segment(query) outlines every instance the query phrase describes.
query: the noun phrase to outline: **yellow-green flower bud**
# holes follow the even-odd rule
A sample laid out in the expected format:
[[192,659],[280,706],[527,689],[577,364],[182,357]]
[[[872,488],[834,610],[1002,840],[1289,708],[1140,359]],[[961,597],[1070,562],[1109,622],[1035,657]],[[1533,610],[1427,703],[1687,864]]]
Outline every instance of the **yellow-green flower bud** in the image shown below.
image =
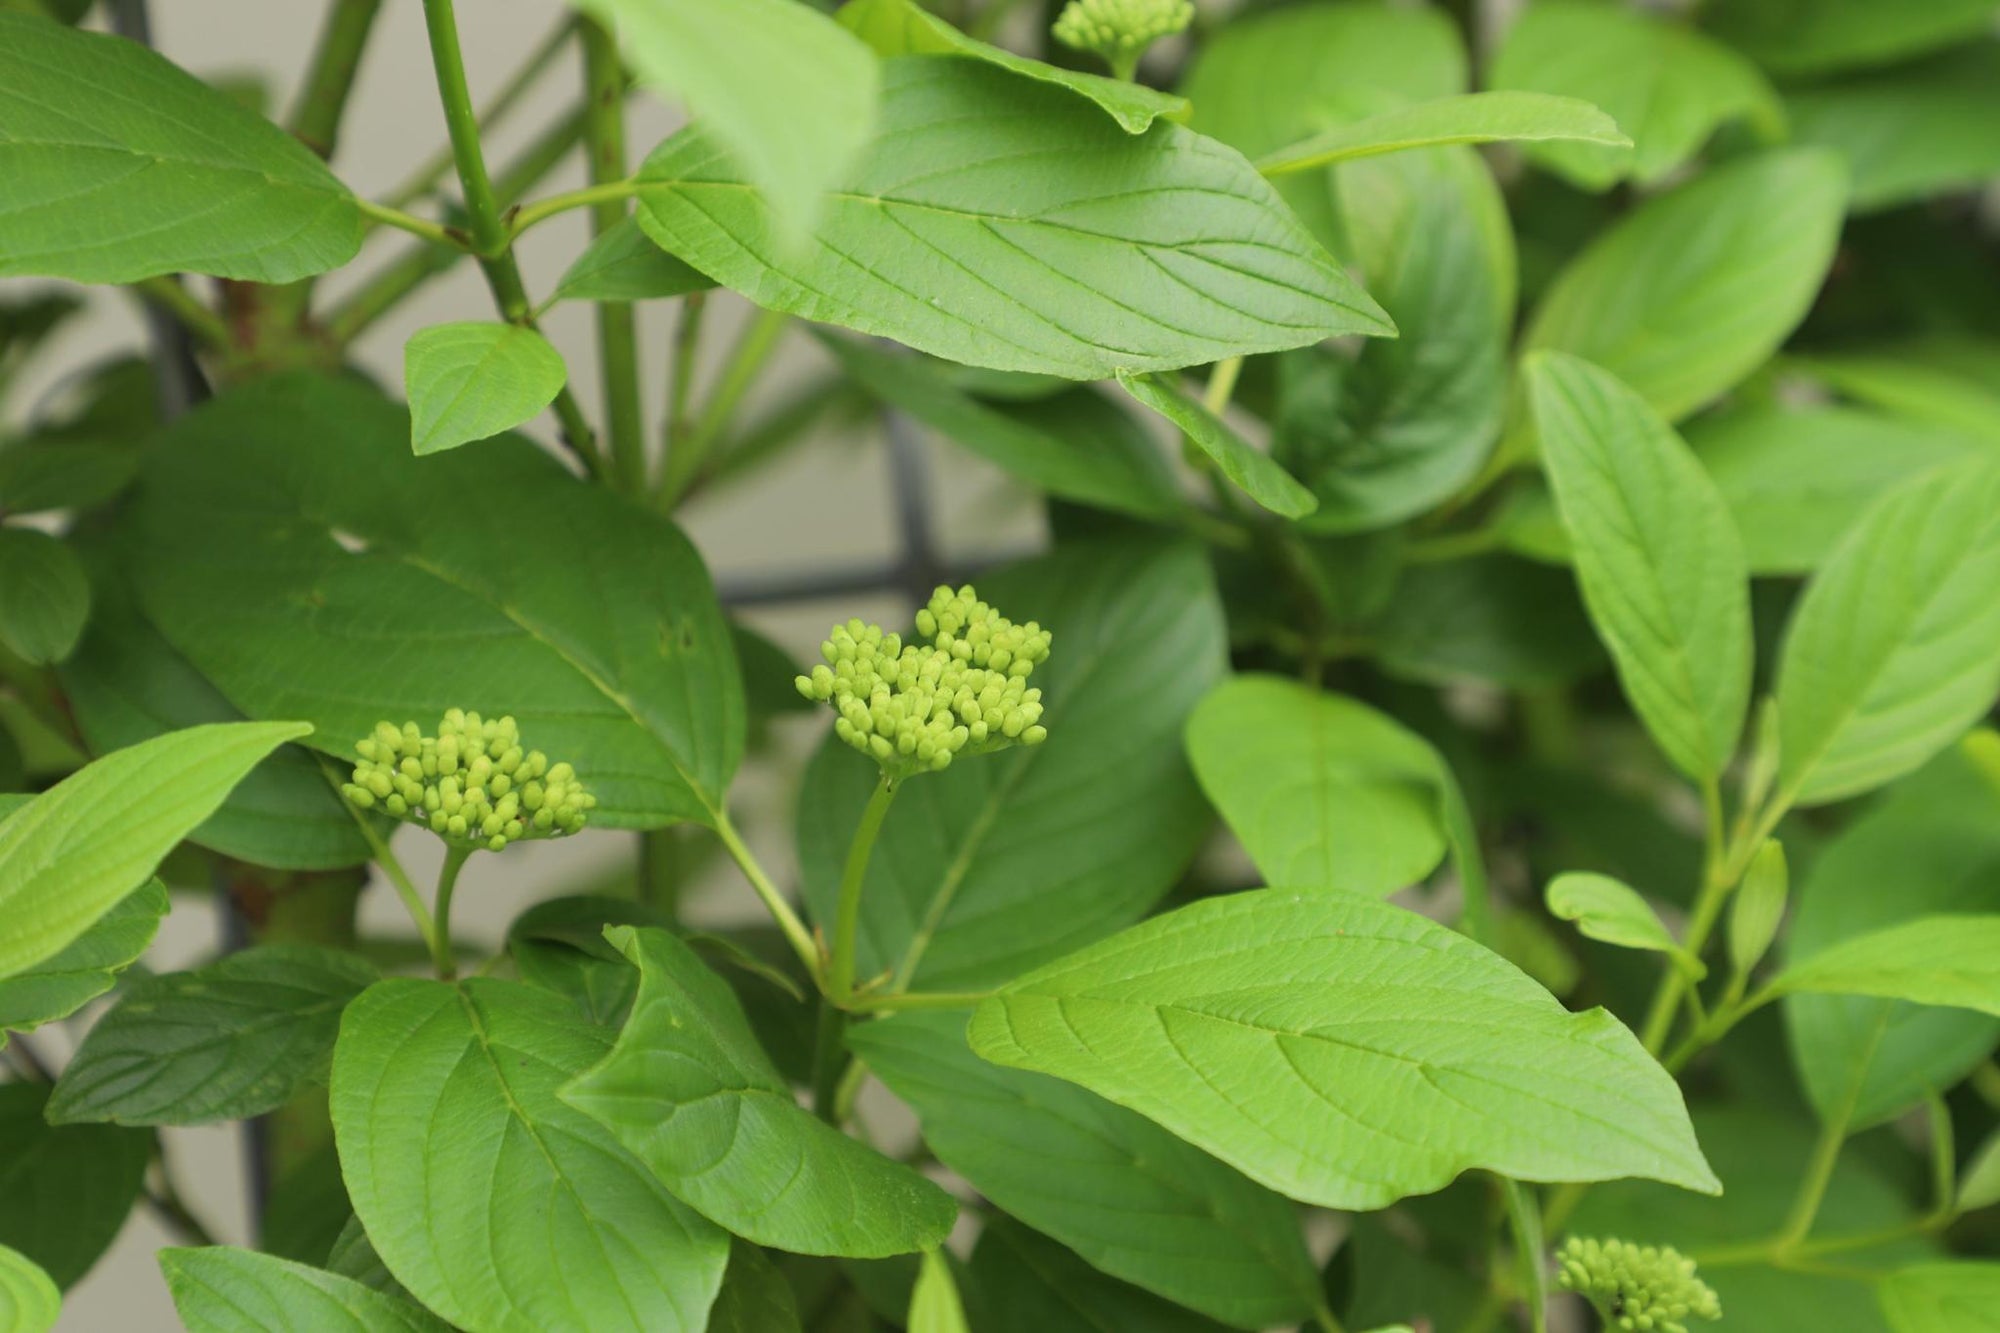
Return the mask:
[[496,850],[524,837],[562,836],[582,829],[595,802],[567,762],[552,765],[541,752],[522,749],[514,717],[486,720],[477,713],[452,708],[441,718],[436,736],[425,736],[413,722],[399,728],[382,722],[354,747],[360,759],[342,793],[357,809],[380,809],[393,817],[427,827],[454,842]]
[[1559,1284],[1580,1294],[1595,1306],[1607,1329],[1686,1333],[1685,1319],[1719,1320],[1722,1313],[1717,1293],[1698,1277],[1695,1263],[1670,1247],[1639,1246],[1623,1240],[1570,1238],[1557,1254]]
[[1185,31],[1196,14],[1191,0],[1071,0],[1053,24],[1052,34],[1067,47],[1100,55],[1119,78],[1130,80],[1145,49],[1155,40]]

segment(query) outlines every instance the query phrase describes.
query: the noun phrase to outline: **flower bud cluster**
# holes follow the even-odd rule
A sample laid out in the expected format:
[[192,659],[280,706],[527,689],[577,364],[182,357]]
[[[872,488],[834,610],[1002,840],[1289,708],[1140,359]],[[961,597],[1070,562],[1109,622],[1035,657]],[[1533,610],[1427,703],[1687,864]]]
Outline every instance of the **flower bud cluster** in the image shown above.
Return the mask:
[[1195,10],[1191,0],[1070,0],[1053,25],[1053,36],[1072,49],[1096,53],[1116,70],[1129,70],[1152,41],[1184,31],[1194,19]]
[[1557,1254],[1559,1284],[1586,1297],[1597,1308],[1608,1329],[1686,1333],[1685,1318],[1719,1320],[1722,1313],[1717,1293],[1697,1276],[1695,1263],[1671,1247],[1640,1246],[1626,1241],[1570,1238]]
[[355,806],[426,826],[453,843],[481,845],[498,852],[519,839],[559,837],[580,830],[596,802],[566,762],[550,763],[541,751],[524,751],[512,716],[488,721],[475,712],[452,709],[440,720],[436,736],[424,736],[413,721],[398,728],[384,721],[355,747],[360,759],[342,793]]
[[957,755],[980,753],[1013,744],[1036,745],[1046,738],[1041,690],[1027,684],[1035,667],[1048,658],[1052,635],[1033,621],[1019,626],[999,614],[968,585],[956,590],[941,585],[916,618],[918,634],[929,643],[910,642],[857,619],[835,626],[820,650],[826,662],[794,682],[805,698],[831,703],[836,712],[835,732],[844,743],[872,756],[892,777],[945,769]]

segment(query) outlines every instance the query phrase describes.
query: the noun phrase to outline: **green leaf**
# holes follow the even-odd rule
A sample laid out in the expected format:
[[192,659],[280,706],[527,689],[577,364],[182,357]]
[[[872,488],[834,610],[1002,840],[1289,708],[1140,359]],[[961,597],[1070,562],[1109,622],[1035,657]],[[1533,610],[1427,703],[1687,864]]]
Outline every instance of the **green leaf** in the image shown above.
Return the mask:
[[1787,74],[1804,74],[1892,62],[1990,31],[1993,14],[1991,0],[1929,0],[1913,5],[1884,5],[1875,0],[1790,0],[1778,5],[1765,0],[1718,0],[1705,8],[1704,18],[1719,34],[1769,68]]
[[[1665,953],[1681,959],[1685,954],[1650,904],[1633,889],[1610,876],[1585,872],[1572,872],[1555,877],[1544,892],[1547,908],[1555,918],[1575,923],[1580,935],[1620,947]],[[1695,976],[1701,975],[1702,965],[1689,958]]]
[[433,326],[413,335],[405,346],[405,384],[411,412],[411,448],[417,456],[432,454],[493,436],[534,419],[561,391],[568,376],[562,358],[540,333],[523,325],[465,322]]
[[167,889],[155,878],[111,908],[71,944],[50,958],[0,981],[0,1045],[4,1045],[6,1030],[27,1032],[42,1024],[65,1018],[114,986],[119,972],[138,960],[148,947],[170,905]]
[[[145,610],[174,646],[236,706],[251,715],[303,715],[318,725],[317,745],[343,760],[380,719],[432,724],[450,706],[515,716],[532,745],[573,764],[599,797],[594,823],[645,828],[685,819],[713,822],[743,746],[741,683],[727,625],[697,554],[672,524],[573,476],[523,438],[494,439],[476,451],[412,458],[408,415],[358,383],[300,375],[255,381],[184,417],[152,450],[133,563]],[[452,521],[440,521],[438,503],[448,495]]]
[[603,938],[606,925],[671,925],[669,918],[634,899],[592,895],[579,895],[545,900],[530,907],[508,926],[507,951],[522,980],[571,999],[586,1019],[613,1029],[621,1027],[638,991],[639,972]]
[[1314,890],[1383,896],[1425,879],[1446,852],[1437,782],[1440,763],[1429,743],[1366,704],[1273,676],[1242,675],[1211,690],[1190,718],[1185,732],[1189,758],[1205,793],[1248,852],[1266,883]]
[[1865,212],[1911,202],[1941,191],[1972,189],[2000,173],[2000,139],[1991,129],[2000,118],[2000,54],[1990,40],[1921,63],[1795,92],[1788,103],[1797,141],[1837,150],[1845,158],[1852,181],[1852,209]]
[[534,1333],[552,1327],[642,1331],[700,1326],[721,1284],[728,1238],[678,1201],[596,1121],[558,1100],[557,1090],[608,1051],[612,1035],[581,1019],[563,999],[519,984],[477,978],[459,985],[395,978],[377,983],[349,1006],[342,1020],[332,1075],[332,1115],[346,1184],[368,1237],[392,1273],[424,1304],[453,1324],[498,1333]]
[[954,441],[1048,494],[1144,518],[1168,518],[1187,509],[1173,474],[1146,433],[1094,391],[1076,389],[1057,398],[990,405],[953,384],[950,367],[927,357],[889,353],[848,338],[830,336],[821,339],[850,377],[872,395],[907,412]]
[[1890,1274],[1877,1285],[1877,1296],[1884,1314],[1895,1333],[2000,1333],[2000,1263],[1960,1261],[1913,1265]]
[[0,978],[10,977],[60,953],[109,910],[141,885],[185,834],[203,821],[253,766],[283,742],[306,735],[311,728],[298,722],[214,724],[176,732],[100,758],[38,797],[7,819],[7,838],[0,842],[0,916],[8,925],[0,940]]
[[1961,1212],[1970,1212],[2000,1204],[2000,1131],[1995,1131],[1973,1155],[1961,1174],[1955,1193],[1954,1206]]
[[1612,656],[1627,698],[1670,761],[1698,783],[1713,784],[1731,759],[1743,728],[1751,680],[1752,652],[1747,575],[1733,522],[1720,496],[1691,451],[1637,392],[1600,367],[1563,354],[1543,353],[1527,361],[1527,378],[1546,471],[1574,551],[1577,578],[1592,619]]
[[824,207],[823,195],[835,186],[868,141],[877,113],[878,62],[866,45],[809,5],[792,0],[572,0],[575,5],[617,31],[640,79],[684,101],[692,119],[707,127],[765,199],[778,230],[797,240]]
[[1819,290],[1834,252],[1845,203],[1844,174],[1836,157],[1822,149],[1795,149],[1747,157],[1707,172],[1688,185],[1649,200],[1602,233],[1556,277],[1526,331],[1524,347],[1568,352],[1596,363],[1625,381],[1670,421],[1683,417],[1726,391],[1766,360],[1803,317]]
[[152,1143],[149,1133],[112,1126],[49,1126],[43,1115],[48,1089],[31,1083],[0,1084],[0,1248],[11,1247],[46,1271],[59,1288],[68,1289],[88,1272],[117,1236],[141,1191]]
[[308,1077],[323,1075],[345,1005],[378,978],[374,967],[353,955],[302,944],[271,944],[244,950],[192,971],[143,978],[91,1030],[58,1081],[47,1112],[52,1123],[107,1121],[131,1125],[196,1124],[249,1118],[284,1106]]
[[1720,127],[1744,119],[1765,139],[1782,138],[1785,116],[1774,91],[1752,63],[1733,50],[1685,24],[1644,11],[1568,0],[1539,0],[1516,18],[1495,54],[1489,80],[1491,87],[1579,97],[1603,109],[1631,139],[1630,152],[1570,144],[1534,145],[1528,156],[1582,189],[1602,190],[1628,177],[1653,185],[1688,163]]
[[1405,566],[1382,618],[1372,627],[1376,658],[1385,672],[1431,684],[1473,679],[1517,688],[1569,683],[1602,667],[1604,654],[1578,597],[1574,579],[1568,573],[1504,556],[1490,556],[1458,561],[1417,563]]
[[1558,141],[1593,144],[1614,149],[1630,149],[1632,142],[1613,120],[1595,105],[1577,98],[1533,92],[1489,91],[1396,107],[1326,131],[1257,159],[1255,165],[1267,178],[1302,172],[1374,155],[1455,144]]
[[61,661],[73,651],[85,627],[90,605],[89,581],[73,553],[60,540],[36,529],[0,526],[0,645],[31,665],[45,665]]
[[853,1028],[848,1043],[870,1071],[920,1114],[924,1139],[942,1163],[1002,1210],[1065,1244],[1104,1272],[1238,1327],[1260,1328],[1293,1323],[1311,1313],[1319,1284],[1291,1205],[1137,1114],[1057,1079],[982,1063],[965,1044],[963,1013],[908,1013]]
[[2000,1017],[2000,914],[1978,915],[1932,915],[1842,941],[1788,967],[1769,987],[1776,994],[1814,993],[1875,996],[1927,1005],[1970,1009]]
[[136,477],[141,453],[128,444],[48,434],[0,443],[0,509],[20,514],[93,508],[119,496]]
[[5,131],[0,133],[0,276],[43,275],[97,283],[125,283],[176,270],[263,283],[286,283],[341,266],[357,253],[362,235],[362,216],[352,195],[303,144],[142,46],[17,13],[0,13],[0,88],[7,89]]
[[55,1284],[39,1266],[13,1249],[0,1244],[0,1327],[11,1333],[48,1333],[54,1326],[61,1309],[61,1295]]
[[1117,1333],[1142,1329],[1150,1333],[1213,1333],[1227,1327],[1115,1279],[1086,1264],[1079,1256],[999,1213],[988,1219],[968,1265],[972,1287],[978,1294],[981,1333]]
[[[886,62],[882,127],[872,149],[839,179],[809,246],[795,253],[781,248],[767,211],[737,170],[697,127],[664,143],[640,170],[640,224],[659,245],[767,308],[886,336],[951,361],[1085,379],[1211,362],[1227,356],[1308,344],[1341,333],[1392,333],[1377,307],[1312,240],[1240,154],[1177,126],[1157,122],[1145,135],[1129,136],[1070,93],[971,60],[913,55]],[[1025,156],[1038,162],[1028,193],[1018,164]]]
[[1978,449],[1977,441],[1940,428],[1902,421],[1880,413],[1837,406],[1794,408],[1771,403],[1706,415],[1689,427],[1686,436],[1734,516],[1750,571],[1757,574],[1801,574],[1819,567],[1845,534],[1884,491],[1935,466],[1967,457]]
[[706,277],[650,241],[633,218],[627,217],[600,234],[562,275],[551,299],[627,302],[676,297],[712,288],[714,284]]
[[758,1044],[740,1004],[724,982],[704,967],[688,946],[663,930],[618,928],[606,934],[640,970],[640,994],[616,1046],[605,1059],[562,1090],[564,1101],[595,1118],[640,1158],[682,1200],[725,1229],[755,1242],[797,1253],[882,1257],[936,1245],[948,1235],[958,1210],[951,1198],[918,1174],[844,1135],[806,1111]]
[[447,1325],[419,1307],[342,1276],[264,1254],[225,1246],[161,1250],[158,1258],[177,1312],[191,1333],[260,1333],[274,1329],[338,1329],[345,1333],[448,1333]]
[[[58,668],[58,678],[80,730],[93,752],[104,753],[198,724],[242,720],[243,715],[165,639],[139,607],[127,556],[89,545],[84,550],[93,588],[91,621],[77,650]],[[192,842],[254,865],[291,870],[323,870],[359,865],[372,858],[353,811],[335,791],[319,761],[301,745],[285,745],[257,765],[214,814],[187,835]],[[112,539],[121,547],[130,546],[121,532]]]
[[1263,508],[1287,518],[1302,518],[1317,508],[1317,498],[1268,454],[1253,447],[1204,405],[1191,398],[1176,381],[1119,371],[1118,382],[1131,396],[1168,419],[1236,486]]
[[[1010,613],[1051,628],[1056,647],[1035,678],[1045,691],[1047,742],[961,764],[906,784],[889,813],[867,873],[857,951],[860,976],[892,972],[899,983],[940,991],[992,985],[1125,926],[1143,915],[1179,878],[1209,830],[1205,804],[1182,755],[1181,731],[1190,710],[1227,669],[1224,623],[1208,560],[1199,548],[1149,540],[1061,545],[1053,556],[980,578],[980,594]],[[831,922],[846,845],[877,778],[874,764],[829,735],[807,770],[799,805],[799,846],[805,896],[819,920]]]
[[1143,134],[1158,117],[1184,122],[1190,111],[1188,100],[1133,82],[1103,77],[1028,59],[965,34],[911,0],[851,0],[840,8],[836,18],[882,57],[931,54],[964,56],[986,62],[1015,74],[1068,89],[1096,104],[1129,134]]
[[1991,707],[2000,688],[2000,601],[1989,595],[2000,582],[2000,469],[1982,460],[1933,471],[1884,495],[1849,533],[1808,586],[1790,621],[1776,688],[1781,733],[1780,794],[1800,805],[1819,804],[1860,793],[1909,772],[1957,738]]
[[1602,1009],[1574,1015],[1503,959],[1426,918],[1365,898],[1270,889],[1209,899],[1159,917],[1017,980],[979,1005],[968,1033],[975,1052],[996,1063],[1054,1074],[1130,1107],[1271,1187],[1302,1201],[1349,1209],[1371,1209],[1438,1188],[1475,1166],[1526,1181],[1584,1181],[1643,1175],[1708,1193],[1720,1189],[1697,1145],[1677,1088],[1625,1027]]
[[801,1327],[794,1291],[782,1273],[758,1247],[740,1239],[733,1239],[723,1285],[709,1316],[706,1333],[800,1333]]
[[1839,354],[1820,354],[1788,360],[1843,396],[1913,421],[1933,425],[2000,447],[2000,366],[2000,342],[1947,336],[1938,336]]
[[970,1328],[948,1260],[936,1248],[924,1251],[918,1278],[912,1295],[906,1326],[908,1333],[970,1333]]
[[1727,930],[1727,950],[1733,973],[1747,978],[1767,953],[1784,921],[1789,898],[1789,870],[1782,842],[1767,839],[1754,854],[1731,901]]

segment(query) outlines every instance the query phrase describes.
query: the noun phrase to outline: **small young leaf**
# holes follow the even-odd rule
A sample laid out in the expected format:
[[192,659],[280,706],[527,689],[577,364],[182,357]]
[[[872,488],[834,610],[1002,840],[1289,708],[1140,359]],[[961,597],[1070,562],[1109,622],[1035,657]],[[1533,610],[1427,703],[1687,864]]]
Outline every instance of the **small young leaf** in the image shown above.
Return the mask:
[[0,276],[47,275],[94,283],[124,283],[179,270],[262,283],[288,283],[344,265],[359,250],[363,219],[354,198],[309,148],[138,43],[71,29],[33,14],[0,12],[0,84],[8,98],[6,133],[0,137]]
[[1810,993],[1875,996],[1929,1005],[1970,1009],[2000,1017],[2000,914],[1927,916],[1837,943],[1786,969],[1770,985],[1776,994]]
[[11,1333],[50,1333],[61,1311],[61,1293],[43,1269],[16,1250],[0,1244],[0,1327]]
[[572,0],[575,5],[618,32],[640,79],[684,100],[693,119],[705,124],[743,167],[750,183],[767,199],[779,229],[796,238],[822,208],[822,200],[867,141],[876,116],[879,78],[878,62],[867,46],[810,6],[791,0]]
[[1559,919],[1575,923],[1581,935],[1625,948],[1658,952],[1673,955],[1678,963],[1684,960],[1696,977],[1701,975],[1702,965],[1686,955],[1646,900],[1624,883],[1599,873],[1573,872],[1558,876],[1548,884],[1545,894],[1548,910]]
[[0,841],[0,916],[8,925],[0,940],[0,978],[10,977],[61,952],[110,909],[140,886],[180,839],[202,822],[253,766],[281,744],[308,734],[311,728],[298,722],[214,724],[175,732],[98,759],[33,800],[7,819],[7,837]]
[[1283,1194],[1332,1207],[1368,1210],[1436,1189],[1473,1166],[1529,1181],[1586,1181],[1641,1175],[1709,1193],[1720,1189],[1695,1140],[1678,1088],[1623,1025],[1602,1010],[1572,1015],[1542,988],[1486,949],[1418,915],[1361,897],[1270,889],[1208,899],[1157,918],[1021,978],[979,1005],[969,1030],[971,1045],[983,1058],[1068,1079],[1140,1112]]
[[1941,1261],[1908,1266],[1888,1275],[1876,1286],[1879,1303],[1893,1333],[2000,1333],[2000,1262]]
[[429,327],[412,336],[405,347],[405,386],[411,410],[411,448],[419,457],[491,437],[531,420],[553,401],[566,382],[567,370],[559,353],[536,331],[522,325],[466,322]]
[[948,1259],[937,1249],[924,1250],[919,1275],[911,1298],[906,1325],[908,1333],[970,1333],[970,1328]]
[[1188,99],[1161,92],[1138,82],[1113,79],[1032,60],[966,35],[913,0],[849,0],[839,11],[836,19],[883,57],[930,54],[959,55],[985,61],[1018,75],[1066,88],[1095,103],[1130,134],[1143,134],[1158,117],[1183,122],[1189,113]]
[[39,530],[0,526],[0,646],[34,666],[60,662],[73,651],[85,628],[90,606],[89,580],[72,552],[63,542]]
[[52,1123],[104,1121],[133,1125],[192,1124],[248,1118],[282,1107],[308,1077],[323,1074],[344,1006],[377,978],[375,967],[349,954],[308,945],[274,944],[243,950],[197,970],[151,976],[135,984],[91,1030],[58,1081],[47,1112]]
[[1266,453],[1251,446],[1203,405],[1190,397],[1170,379],[1118,371],[1119,384],[1133,397],[1174,423],[1235,485],[1262,507],[1287,518],[1302,518],[1318,506],[1317,497]]
[[1371,115],[1258,158],[1255,165],[1267,178],[1318,169],[1348,160],[1387,153],[1456,144],[1563,141],[1594,144],[1614,149],[1629,149],[1633,144],[1611,117],[1586,100],[1533,92],[1490,91],[1407,105]]
[[1383,896],[1423,880],[1438,864],[1446,850],[1437,783],[1440,760],[1427,742],[1368,705],[1272,676],[1240,675],[1210,691],[1187,722],[1188,756],[1204,791],[1249,853],[1267,884]]
[[[166,888],[157,878],[116,904],[65,949],[40,963],[0,981],[0,1045],[4,1045],[6,1030],[27,1032],[42,1024],[64,1018],[112,988],[119,973],[138,959],[149,946],[170,903]],[[0,798],[0,816],[5,814],[5,798]]]
[[58,1287],[67,1289],[87,1273],[115,1240],[141,1192],[153,1142],[150,1133],[114,1126],[51,1126],[44,1117],[47,1087],[26,1083],[0,1084],[0,1247],[11,1247],[45,1270]]
[[[663,247],[765,307],[888,337],[946,360],[1084,379],[1202,364],[1232,355],[1305,345],[1339,333],[1391,334],[1379,310],[1307,233],[1239,153],[1178,127],[1158,122],[1145,135],[1129,136],[1071,93],[972,60],[911,55],[886,62],[883,122],[873,148],[839,178],[809,245],[798,252],[782,248],[769,213],[726,153],[699,127],[668,139],[640,169],[640,225]],[[1013,165],[1025,156],[1039,162],[1028,196]],[[915,162],[945,164],[912,174]]]
[[1728,950],[1733,971],[1746,977],[1757,965],[1769,949],[1782,922],[1789,897],[1789,876],[1783,844],[1774,840],[1767,840],[1753,857],[1732,902],[1728,930]]
[[633,218],[627,217],[599,235],[562,275],[552,297],[556,300],[627,302],[675,297],[713,288],[713,282],[649,240]]
[[1544,462],[1574,553],[1577,576],[1591,617],[1612,655],[1628,700],[1670,760],[1696,782],[1714,783],[1736,750],[1748,703],[1752,651],[1747,576],[1735,527],[1720,497],[1685,444],[1638,394],[1603,369],[1571,356],[1545,352],[1527,362],[1528,383]]
[[559,1101],[556,1090],[608,1051],[612,1034],[581,1019],[563,999],[520,984],[478,978],[457,984],[394,978],[372,986],[344,1013],[333,1065],[331,1109],[344,1178],[368,1237],[393,1274],[424,1304],[456,1326],[516,1333],[563,1327],[626,1333],[701,1326],[720,1286],[728,1252],[728,1238],[675,1198],[597,1122]]
[[1990,594],[2000,583],[2000,468],[1981,460],[1932,472],[1890,492],[1868,511],[1814,578],[1791,617],[1776,687],[1782,736],[1779,792],[1799,805],[1819,804],[1858,794],[1913,770],[1965,732],[1991,706],[2000,687],[2000,601]]
[[632,1014],[609,1056],[561,1090],[564,1101],[592,1117],[635,1153],[675,1194],[710,1219],[744,1238],[797,1253],[879,1258],[936,1245],[947,1236],[958,1212],[953,1199],[921,1176],[833,1129],[801,1107],[759,1044],[736,998],[684,943],[663,930],[617,927],[606,934],[640,970],[640,989]]
[[338,1329],[345,1333],[448,1333],[448,1326],[424,1309],[402,1299],[376,1291],[352,1279],[265,1254],[226,1246],[163,1249],[158,1258],[176,1309],[190,1333],[261,1333],[275,1329]]

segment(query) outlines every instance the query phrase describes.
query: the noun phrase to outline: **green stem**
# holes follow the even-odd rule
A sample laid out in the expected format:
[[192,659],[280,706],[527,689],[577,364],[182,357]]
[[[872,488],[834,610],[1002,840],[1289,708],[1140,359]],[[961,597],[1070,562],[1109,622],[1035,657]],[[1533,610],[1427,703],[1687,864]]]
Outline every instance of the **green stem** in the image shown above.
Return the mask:
[[797,914],[778,891],[736,830],[725,811],[717,811],[715,818],[715,830],[720,841],[735,861],[778,925],[809,974],[818,985],[823,976],[822,962],[810,934]]
[[323,777],[328,781],[342,807],[347,810],[370,850],[372,859],[382,868],[416,927],[427,949],[436,955],[435,925],[431,914],[406,871],[385,839],[380,836],[370,818],[351,804],[340,794],[342,783],[330,760],[322,756],[318,760]]
[[465,242],[441,224],[358,197],[355,202],[362,214],[376,222],[408,232],[434,244],[463,250]]
[[[1785,1223],[1773,1241],[1773,1248],[1780,1253],[1791,1251],[1806,1239],[1815,1220],[1849,1134],[1853,1114],[1862,1092],[1864,1079],[1852,1078],[1846,1095],[1837,1109],[1825,1122]],[[1866,1054],[1870,1060],[1886,1028],[1888,1008],[1883,1005],[1883,1014],[1876,1026]]]
[[1233,356],[1215,364],[1204,390],[1203,405],[1210,414],[1219,416],[1230,402],[1244,366],[1244,356]]
[[363,51],[381,5],[381,0],[334,0],[317,41],[309,73],[287,123],[292,134],[325,160],[333,157],[339,129]]
[[1343,1326],[1324,1303],[1314,1306],[1312,1319],[1322,1333],[1344,1333]]
[[148,1207],[187,1244],[204,1247],[215,1246],[221,1243],[210,1229],[188,1206],[175,1184],[163,1145],[155,1136],[155,1159],[159,1180],[158,1187],[148,1187],[142,1196]]
[[759,310],[740,336],[683,446],[669,455],[659,491],[663,509],[676,507],[698,480],[711,454],[749,388],[754,384],[791,318],[777,311]]
[[431,936],[433,961],[438,979],[449,981],[456,979],[456,964],[450,924],[451,906],[459,874],[475,848],[459,844],[449,844],[439,876],[435,898],[435,926]]
[[843,1044],[847,1015],[829,998],[823,997],[819,1000],[812,1071],[812,1100],[815,1114],[828,1123],[838,1126],[839,1091],[849,1063]]
[[1528,1309],[1532,1333],[1547,1333],[1546,1294],[1546,1278],[1543,1260],[1544,1244],[1540,1213],[1524,1186],[1511,1178],[1501,1177],[1500,1182],[1516,1244],[1524,1299]]
[[[509,229],[510,236],[517,237],[548,218],[584,207],[592,207],[602,217],[605,204],[614,205],[633,197],[637,191],[637,182],[624,177],[622,145],[622,116],[618,116],[619,164],[615,172],[587,187],[561,193],[522,207],[514,214]],[[593,76],[591,98],[586,123],[586,141],[592,133],[592,119],[602,114],[604,106],[611,106],[614,116],[622,106],[622,75],[617,64],[614,50],[612,68],[615,81],[607,91],[601,75]],[[586,34],[586,52],[590,47],[587,34],[603,31],[597,24],[587,24],[584,30]],[[620,208],[612,215],[615,220],[624,214]],[[597,170],[597,163],[593,161],[593,176]]]
[[671,915],[675,910],[681,878],[680,836],[677,830],[670,828],[644,831],[638,835],[639,849],[637,887],[637,896],[640,901],[659,908]]
[[836,1005],[845,1005],[853,999],[855,974],[855,953],[866,873],[875,842],[899,787],[895,779],[885,772],[880,778],[862,814],[850,844],[840,884],[828,975],[827,994]]
[[231,345],[231,333],[225,320],[191,293],[178,278],[171,275],[162,275],[142,280],[133,285],[133,290],[143,298],[158,305],[204,344],[214,349],[225,350]]
[[669,397],[664,433],[665,453],[669,459],[682,447],[688,432],[693,386],[704,314],[707,308],[707,293],[698,291],[683,297],[672,339]]
[[975,1007],[995,992],[889,992],[851,997],[845,1008],[854,1013],[896,1012],[912,1010],[962,1009]]
[[[1724,863],[1723,840],[1724,834],[1719,791],[1713,778],[1703,783],[1706,846],[1703,879],[1683,943],[1686,954],[1699,960],[1735,882]],[[1689,985],[1687,970],[1674,959],[1669,959],[1652,1001],[1641,1035],[1646,1050],[1656,1056],[1662,1051]]]
[[[648,478],[639,378],[637,333],[633,309],[628,302],[601,302],[596,311],[605,416],[612,469],[620,488],[635,497],[645,495]],[[624,72],[613,33],[601,23],[585,20],[581,30],[587,92],[585,137],[591,182],[600,191],[609,185],[625,183]],[[593,234],[601,236],[627,217],[624,194],[607,194],[591,200]],[[516,216],[513,229],[516,236],[531,224],[532,207]]]

